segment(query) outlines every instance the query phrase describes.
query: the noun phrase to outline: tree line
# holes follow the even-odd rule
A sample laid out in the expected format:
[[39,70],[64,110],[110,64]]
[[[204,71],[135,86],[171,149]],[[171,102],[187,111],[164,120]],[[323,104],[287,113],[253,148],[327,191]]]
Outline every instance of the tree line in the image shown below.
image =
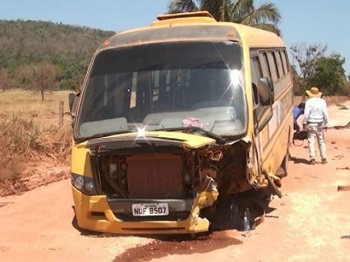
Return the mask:
[[58,23],[40,21],[20,20],[0,20],[0,88],[3,90],[18,87],[31,89],[35,87],[41,91],[48,89],[74,90],[79,88],[93,53],[103,41],[114,34],[115,32],[76,26],[66,25]]

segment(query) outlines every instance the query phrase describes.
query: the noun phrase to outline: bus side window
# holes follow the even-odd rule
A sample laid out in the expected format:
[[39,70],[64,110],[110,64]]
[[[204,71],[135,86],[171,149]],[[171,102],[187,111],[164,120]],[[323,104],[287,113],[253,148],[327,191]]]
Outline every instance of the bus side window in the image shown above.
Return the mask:
[[257,56],[253,56],[255,57],[251,57],[251,63],[252,81],[252,85],[253,97],[255,105],[255,107],[259,106],[260,102],[259,101],[259,97],[257,87],[258,82],[263,76],[262,69],[259,61],[259,57]]
[[259,76],[261,76],[260,78],[264,77],[268,77],[272,78],[272,73],[269,62],[268,61],[268,53],[265,49],[264,51],[259,51],[259,56],[257,57],[257,61],[258,61],[260,69]]
[[[257,126],[258,130],[260,130],[267,124],[269,119],[271,116],[272,112],[272,108],[271,104],[267,105],[264,106],[260,100],[260,95],[258,86],[260,83],[261,79],[266,78],[264,75],[263,69],[265,70],[265,74],[270,71],[269,70],[268,68],[264,68],[264,61],[267,62],[266,56],[257,56],[257,55],[251,57],[251,67],[252,77],[251,75],[252,83],[252,89],[254,104],[254,109],[255,121],[257,121]],[[262,64],[261,64],[260,58],[264,59]],[[266,62],[265,64],[267,66],[268,66]]]
[[288,61],[287,59],[285,50],[281,50],[281,53],[280,53],[282,60],[283,67],[286,75],[287,73],[288,75],[289,70]]
[[283,64],[281,55],[281,51],[280,50],[277,50],[276,52],[275,50],[275,54],[277,63],[277,66],[280,76],[281,79],[285,74],[286,76],[286,72],[285,67]]
[[267,61],[270,72],[270,76],[266,76],[264,77],[269,77],[271,78],[273,82],[277,82],[277,81],[279,78],[276,62],[274,52],[272,51],[267,51]]

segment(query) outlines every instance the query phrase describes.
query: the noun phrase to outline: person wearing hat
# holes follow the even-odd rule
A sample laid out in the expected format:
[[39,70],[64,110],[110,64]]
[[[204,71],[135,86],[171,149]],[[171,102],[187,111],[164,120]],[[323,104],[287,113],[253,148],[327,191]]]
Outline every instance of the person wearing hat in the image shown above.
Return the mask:
[[303,122],[303,126],[304,130],[307,130],[308,142],[310,162],[311,165],[315,164],[315,139],[317,139],[319,149],[321,158],[322,164],[327,164],[327,157],[326,146],[324,136],[324,132],[327,128],[328,122],[328,113],[326,101],[322,98],[322,94],[317,87],[313,87],[309,90],[306,90],[306,92],[309,97],[305,104],[304,117]]

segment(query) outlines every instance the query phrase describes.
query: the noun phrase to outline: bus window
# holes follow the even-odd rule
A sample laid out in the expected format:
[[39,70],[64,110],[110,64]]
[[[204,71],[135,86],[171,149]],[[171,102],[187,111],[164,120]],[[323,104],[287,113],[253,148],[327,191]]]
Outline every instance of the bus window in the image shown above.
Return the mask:
[[280,54],[281,54],[281,56],[283,67],[286,75],[289,71],[289,68],[288,63],[286,58],[286,54],[285,50],[282,50]]
[[252,79],[253,91],[254,101],[257,106],[259,103],[259,99],[257,87],[258,81],[263,77],[261,68],[258,55],[256,56],[251,58],[251,63]]
[[267,54],[267,58],[271,74],[271,79],[274,81],[272,82],[276,82],[279,78],[277,67],[275,56],[273,51],[268,51]]
[[259,53],[259,62],[260,60],[263,76],[264,77],[272,77],[270,65],[268,61],[268,56],[266,51]]
[[276,51],[273,53],[276,66],[277,74],[278,72],[278,77],[279,79],[283,77],[284,74],[283,69],[280,53],[280,51]]

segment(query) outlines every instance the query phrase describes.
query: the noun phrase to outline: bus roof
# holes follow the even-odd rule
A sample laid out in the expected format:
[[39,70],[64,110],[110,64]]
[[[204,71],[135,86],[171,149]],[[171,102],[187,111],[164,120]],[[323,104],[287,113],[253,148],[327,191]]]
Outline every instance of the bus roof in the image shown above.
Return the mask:
[[284,47],[285,45],[282,39],[274,33],[268,31],[230,22],[218,22],[206,11],[194,12],[159,15],[156,21],[152,22],[149,26],[138,28],[120,32],[108,39],[100,48],[108,48],[135,45],[173,41],[224,41],[226,40],[240,42],[251,48],[257,47],[261,48],[276,47]]

